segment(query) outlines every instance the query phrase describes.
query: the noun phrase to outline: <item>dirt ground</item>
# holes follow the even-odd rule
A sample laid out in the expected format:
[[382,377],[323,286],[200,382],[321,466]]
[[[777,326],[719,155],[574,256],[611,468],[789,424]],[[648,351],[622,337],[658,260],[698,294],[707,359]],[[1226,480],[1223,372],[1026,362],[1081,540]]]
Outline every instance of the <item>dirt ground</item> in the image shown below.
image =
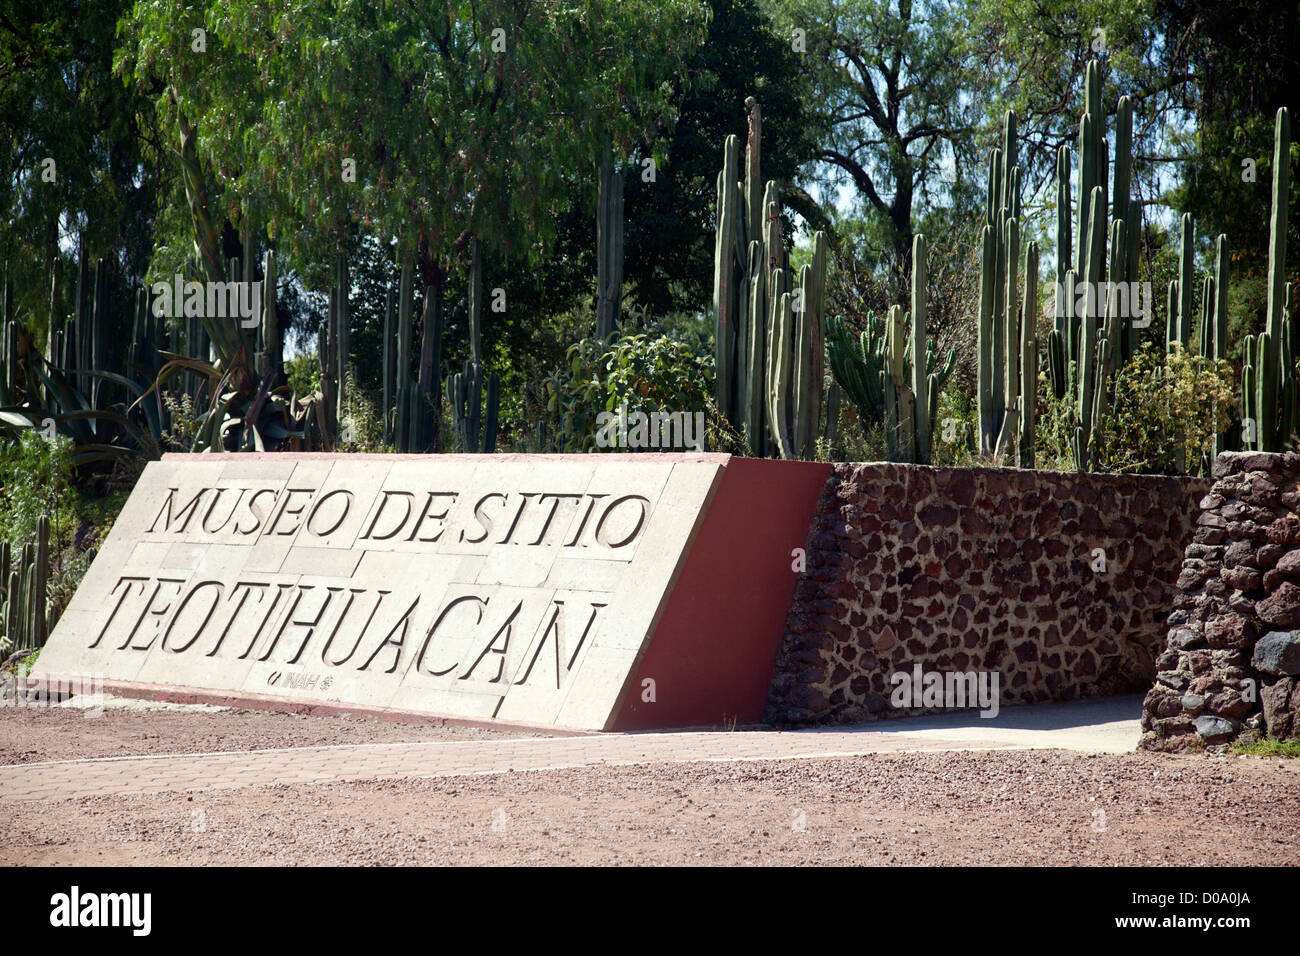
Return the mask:
[[48,708],[0,708],[0,765],[42,761],[173,753],[202,753],[351,744],[483,739],[540,735],[523,732],[430,723],[406,723],[361,716],[311,716],[254,710],[146,705],[142,702],[117,702],[97,717],[87,717],[85,711],[70,707]]
[[[10,803],[0,817],[0,865],[455,864],[693,864],[1300,865],[1300,760],[1003,750],[982,752],[896,753],[847,758],[607,766],[417,780],[343,782]],[[67,711],[0,717],[0,762],[92,756],[304,746],[338,743],[460,739],[493,735],[494,731],[236,711],[110,711],[96,721]]]

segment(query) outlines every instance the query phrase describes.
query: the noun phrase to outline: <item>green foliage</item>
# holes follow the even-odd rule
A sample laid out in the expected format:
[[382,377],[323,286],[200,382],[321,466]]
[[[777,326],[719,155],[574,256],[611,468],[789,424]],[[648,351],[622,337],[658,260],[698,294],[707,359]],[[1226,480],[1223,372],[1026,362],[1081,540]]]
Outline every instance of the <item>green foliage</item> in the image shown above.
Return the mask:
[[315,351],[307,353],[299,353],[285,361],[285,372],[289,386],[295,394],[301,397],[309,396],[319,391],[321,387],[320,378],[320,362]]
[[131,9],[132,0],[80,0],[76,3],[48,4],[6,0],[0,4],[0,211],[0,256],[14,296],[9,318],[20,318],[31,331],[45,333],[51,306],[50,268],[58,263],[63,269],[55,300],[58,314],[70,313],[75,292],[75,257],[59,244],[62,236],[81,234],[92,258],[107,254],[127,277],[140,274],[149,258],[158,190],[165,187],[166,169],[160,153],[151,145],[144,99],[111,74],[117,19]]
[[63,513],[65,526],[73,504],[72,482],[71,441],[57,436],[51,440],[46,440],[33,430],[25,430],[13,440],[0,443],[0,538],[18,547],[35,537],[37,520],[42,514],[54,518]]
[[[800,169],[817,157],[819,149],[799,73],[801,57],[793,50],[786,34],[776,35],[767,16],[753,0],[708,0],[712,12],[707,38],[688,58],[681,79],[672,84],[677,117],[670,133],[657,131],[653,146],[640,145],[629,163],[625,186],[626,246],[625,274],[631,297],[659,315],[675,310],[707,307],[713,275],[711,266],[718,145],[730,134],[746,135],[744,100],[753,95],[762,105],[764,124],[764,176],[793,187]],[[802,189],[789,188],[783,201],[806,219],[816,214],[812,201]],[[653,181],[644,179],[642,163],[655,150],[664,154]],[[578,254],[591,244],[589,217],[583,216]]]
[[374,402],[369,399],[364,391],[357,387],[350,374],[344,392],[344,414],[340,421],[340,443],[335,447],[337,451],[368,453],[390,453],[393,449],[383,441],[384,423],[382,414]]
[[[1268,255],[1275,110],[1287,106],[1293,115],[1300,113],[1300,88],[1294,80],[1300,72],[1300,8],[1295,4],[1270,4],[1249,0],[1186,0],[1161,6],[1168,19],[1163,28],[1179,42],[1165,45],[1177,57],[1167,74],[1196,77],[1199,95],[1191,99],[1194,118],[1179,146],[1197,155],[1196,174],[1185,178],[1170,199],[1195,217],[1206,235],[1228,234],[1233,248],[1233,274],[1245,283],[1264,273]],[[1292,190],[1288,199],[1288,245],[1293,249],[1300,245],[1300,191]],[[1245,332],[1262,331],[1263,302],[1247,314],[1256,321]],[[1257,162],[1253,182],[1243,178],[1243,160],[1250,158]],[[1290,152],[1293,167],[1299,151],[1294,145]]]
[[688,343],[668,335],[643,332],[626,332],[605,346],[592,337],[580,340],[569,347],[567,365],[548,376],[544,385],[546,405],[542,428],[546,440],[533,450],[583,452],[596,451],[597,415],[601,412],[615,412],[625,403],[629,411],[693,412],[711,410],[713,357],[698,355]]
[[712,386],[712,360],[695,355],[687,343],[665,336],[634,333],[619,338],[603,355],[602,364],[605,375],[605,409],[612,412],[625,402],[630,409],[695,412],[702,409]]
[[[49,441],[31,429],[0,443],[0,568],[6,573],[0,574],[0,656],[14,649],[40,647],[48,633],[48,628],[67,605],[93,559],[92,545],[108,530],[126,500],[134,475],[114,473],[102,476],[102,495],[79,491],[74,485],[73,442],[57,436]],[[7,572],[18,571],[16,582]]]
[[[566,171],[591,168],[607,143],[624,155],[638,129],[668,119],[671,96],[666,82],[705,35],[708,9],[693,0],[591,0],[567,5],[457,0],[430,9],[419,5],[241,0],[192,4],[182,0],[145,0],[123,22],[118,68],[142,89],[155,89],[159,116],[182,137],[195,130],[199,142],[183,163],[211,188],[203,214],[237,220],[242,203],[305,260],[319,255],[351,220],[410,245],[422,241],[433,263],[448,257],[464,231],[533,258],[554,234],[553,205],[564,193]],[[206,27],[206,53],[193,52],[191,29]],[[344,160],[355,160],[355,180],[344,175]]]
[[977,412],[974,396],[953,387],[946,387],[939,394],[936,418],[933,424],[934,437],[932,455],[932,465],[948,467],[968,467],[988,464],[979,455],[976,442]]
[[163,438],[169,450],[180,452],[188,451],[192,447],[201,427],[201,416],[191,395],[184,393],[165,392],[162,398],[171,422],[171,427]]
[[1114,397],[1101,421],[1095,461],[1097,471],[1154,474],[1176,474],[1176,453],[1179,445],[1186,448],[1187,462],[1197,462],[1212,449],[1215,436],[1228,428],[1237,395],[1231,365],[1225,360],[1214,361],[1184,350],[1174,344],[1167,353],[1153,345],[1142,348],[1130,362],[1116,370]]
[[[1076,471],[1073,448],[1076,395],[1068,391],[1059,398],[1052,387],[1042,388],[1047,373],[1041,373],[1039,393],[1045,395],[1043,411],[1036,419],[1035,442],[1035,460],[1037,469],[1052,471]],[[1075,375],[1075,364],[1070,362],[1070,375]]]
[[1261,738],[1245,743],[1235,744],[1232,749],[1233,754],[1245,756],[1291,758],[1300,758],[1300,739],[1280,740],[1273,738]]

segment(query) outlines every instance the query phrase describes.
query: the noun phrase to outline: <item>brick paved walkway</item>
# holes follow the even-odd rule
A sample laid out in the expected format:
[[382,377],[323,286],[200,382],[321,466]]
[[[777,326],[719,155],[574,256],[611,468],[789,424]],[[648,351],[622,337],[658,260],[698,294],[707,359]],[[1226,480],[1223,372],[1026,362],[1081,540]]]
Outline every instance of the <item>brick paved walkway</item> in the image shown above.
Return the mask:
[[1127,698],[1007,709],[998,720],[983,722],[966,715],[888,721],[849,730],[760,731],[618,734],[575,737],[350,745],[221,753],[160,755],[60,761],[0,766],[0,802],[218,789],[330,781],[423,778],[579,767],[590,765],[819,758],[908,751],[1053,747],[1098,752],[1130,751],[1137,742],[1137,721],[1127,719]]

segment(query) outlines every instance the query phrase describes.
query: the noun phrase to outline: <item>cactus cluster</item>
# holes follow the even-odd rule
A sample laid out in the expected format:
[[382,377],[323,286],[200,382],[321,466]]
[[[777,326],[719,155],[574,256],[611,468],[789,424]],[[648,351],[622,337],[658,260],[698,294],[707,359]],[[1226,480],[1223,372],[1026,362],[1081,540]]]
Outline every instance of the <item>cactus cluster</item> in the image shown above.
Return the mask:
[[[471,359],[436,387],[442,363],[443,314],[441,297],[433,287],[425,287],[420,342],[415,339],[413,290],[414,272],[409,253],[401,266],[396,294],[390,289],[384,306],[382,368],[382,400],[385,411],[383,440],[400,452],[450,451],[491,452],[495,450],[499,402],[499,382],[496,374],[484,375],[481,344],[482,300],[482,257],[479,239],[470,240],[470,274],[468,307]],[[448,443],[441,436],[442,402],[446,400],[454,429]],[[411,370],[417,347],[419,351],[417,376],[412,376]],[[486,406],[482,395],[486,386]]]
[[[44,426],[51,421],[56,432],[74,442],[73,463],[77,465],[138,454],[156,458],[163,432],[171,427],[170,414],[156,393],[135,412],[126,406],[144,394],[164,364],[164,351],[171,348],[171,336],[165,321],[153,314],[147,289],[137,289],[131,309],[113,309],[108,280],[108,265],[103,259],[91,267],[83,251],[79,256],[74,314],[67,318],[59,312],[59,275],[57,262],[52,272],[48,332],[44,351],[37,348],[33,336],[10,312],[10,298],[6,291],[0,350],[0,425],[10,430]],[[115,331],[125,324],[131,329],[128,335]]]
[[[828,318],[826,348],[833,376],[857,407],[864,431],[876,423],[883,424],[890,460],[928,464],[939,395],[955,367],[956,351],[951,349],[940,366],[934,342],[926,337],[928,260],[924,235],[914,237],[910,313],[897,306],[891,307],[885,319],[868,314],[866,329],[854,340],[839,317]],[[920,364],[913,360],[916,355],[923,356]]]
[[386,294],[383,325],[382,385],[384,416],[383,441],[399,452],[424,452],[440,446],[441,391],[434,385],[441,363],[443,320],[440,296],[433,287],[425,287],[417,378],[411,375],[412,360],[416,346],[413,313],[414,267],[409,253],[404,259],[399,274],[395,303],[392,289]]
[[791,458],[812,458],[822,420],[823,344],[825,309],[826,237],[820,231],[813,236],[812,261],[793,274],[782,238],[780,194],[775,181],[761,181],[761,110],[754,98],[747,99],[748,129],[742,176],[739,137],[729,135],[724,146],[724,163],[717,180],[717,222],[713,300],[716,352],[715,398],[719,409],[734,426],[744,430],[754,454]]
[[3,640],[7,653],[42,647],[53,624],[47,605],[47,585],[49,573],[49,517],[42,514],[37,520],[35,540],[25,544],[15,556],[8,541],[0,541],[0,584],[4,589],[4,610],[0,618],[4,625]]
[[1289,112],[1284,106],[1276,114],[1267,281],[1266,329],[1257,336],[1247,336],[1243,345],[1242,397],[1243,403],[1243,442],[1250,449],[1271,452],[1284,450],[1297,428],[1297,395],[1294,330],[1290,321],[1291,289],[1285,278],[1286,237],[1290,139]]
[[[1037,315],[1038,243],[1030,241],[1021,255],[1021,168],[1018,162],[1017,120],[1010,110],[1004,115],[1002,145],[989,152],[985,220],[981,233],[981,263],[977,336],[977,383],[980,453],[1008,459],[1015,448],[1020,467],[1033,467],[1038,364]],[[1019,296],[1023,274],[1024,300]]]
[[[1049,336],[1047,354],[1050,385],[1057,400],[1072,396],[1074,428],[1070,439],[1075,467],[1082,471],[1089,469],[1101,422],[1106,413],[1116,370],[1135,353],[1138,335],[1138,302],[1128,291],[1135,288],[1141,220],[1139,204],[1131,198],[1133,113],[1130,97],[1120,96],[1116,110],[1116,143],[1113,178],[1109,176],[1110,164],[1098,61],[1089,61],[1085,76],[1085,108],[1079,122],[1077,175],[1081,189],[1073,235],[1071,221],[1070,148],[1063,145],[1058,150],[1056,170],[1057,253],[1054,327]],[[1112,195],[1107,199],[1108,178]]]

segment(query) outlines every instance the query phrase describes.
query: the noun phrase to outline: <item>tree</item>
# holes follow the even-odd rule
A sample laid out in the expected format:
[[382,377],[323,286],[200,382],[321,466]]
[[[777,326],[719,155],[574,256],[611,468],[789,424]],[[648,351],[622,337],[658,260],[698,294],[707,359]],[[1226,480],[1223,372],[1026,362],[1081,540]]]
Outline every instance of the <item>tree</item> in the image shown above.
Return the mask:
[[478,236],[488,249],[539,257],[554,234],[553,213],[571,171],[591,168],[606,143],[626,150],[638,130],[658,120],[667,105],[666,81],[703,36],[707,11],[692,0],[594,0],[562,6],[513,0],[452,2],[436,8],[339,0],[212,2],[195,9],[183,0],[139,2],[124,27],[128,40],[119,65],[143,84],[161,80],[158,109],[171,121],[195,225],[196,250],[212,270],[220,218],[263,224],[305,262],[339,246],[343,230],[353,221],[410,250],[426,283],[440,289],[447,262]]
[[[14,314],[23,318],[33,332],[43,331],[51,308],[50,272],[57,264],[73,265],[77,242],[83,242],[90,262],[106,256],[118,292],[142,277],[150,252],[157,190],[165,187],[165,171],[153,142],[154,132],[142,120],[141,99],[111,75],[116,19],[131,6],[127,0],[85,0],[65,5],[40,5],[6,0],[0,4],[0,208],[6,211],[0,226],[0,248],[12,287]],[[54,310],[59,319],[70,310],[75,284],[71,268],[65,268],[55,293]]]
[[[1208,238],[1227,233],[1237,273],[1258,276],[1267,265],[1275,113],[1279,107],[1288,107],[1293,118],[1300,114],[1300,5],[1195,0],[1158,5],[1170,35],[1180,37],[1171,72],[1194,77],[1195,138],[1186,144],[1193,156],[1175,200],[1196,218],[1199,232]],[[1288,231],[1292,275],[1298,260],[1294,252],[1300,245],[1300,190],[1292,188],[1289,198]]]
[[[657,314],[707,308],[711,293],[717,176],[727,134],[746,135],[745,98],[753,95],[763,107],[763,175],[782,183],[785,203],[821,228],[825,215],[796,181],[801,168],[816,157],[815,133],[799,72],[799,58],[785,37],[778,37],[754,0],[710,0],[712,15],[707,39],[689,60],[673,92],[676,121],[670,132],[636,148],[626,177],[627,249],[626,277],[636,302]],[[663,154],[652,170],[644,164],[658,153]]]
[[825,185],[830,190],[847,183],[877,232],[878,255],[891,260],[900,278],[910,275],[910,255],[916,215],[952,196],[942,170],[952,169],[954,183],[974,161],[970,95],[973,78],[967,71],[967,23],[963,4],[877,0],[768,0],[778,30],[806,49],[804,65],[823,145],[820,158],[826,166]]

